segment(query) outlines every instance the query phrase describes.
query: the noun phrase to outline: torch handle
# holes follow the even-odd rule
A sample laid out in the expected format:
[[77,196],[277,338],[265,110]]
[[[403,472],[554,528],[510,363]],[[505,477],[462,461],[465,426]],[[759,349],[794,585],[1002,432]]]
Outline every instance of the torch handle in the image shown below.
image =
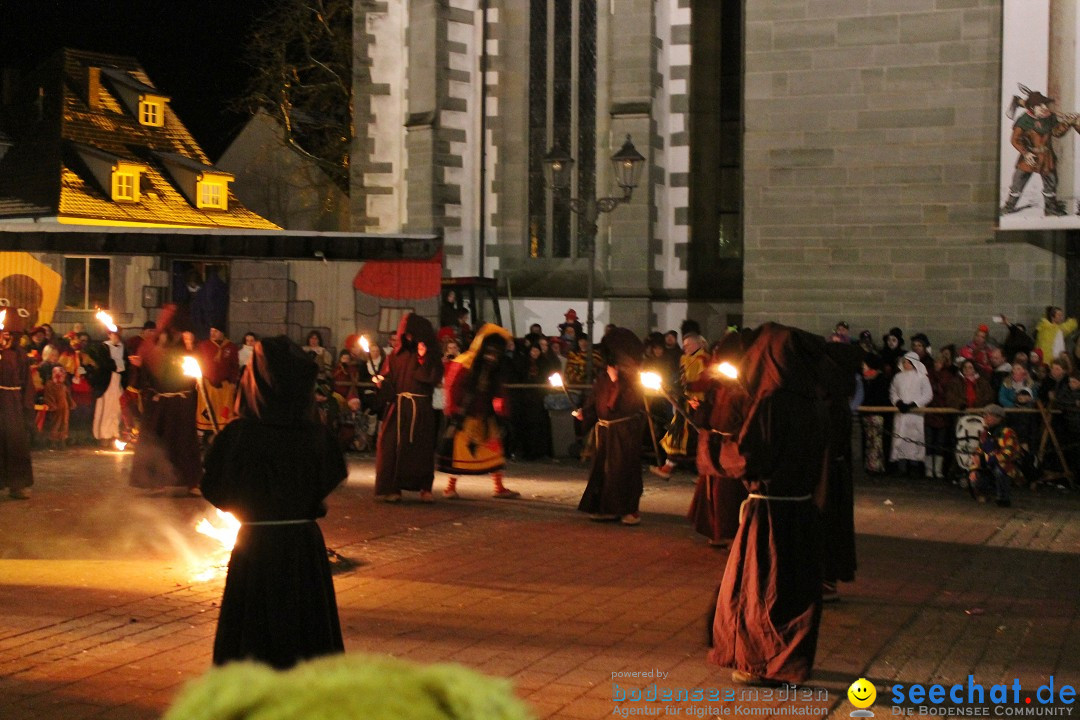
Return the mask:
[[681,403],[677,402],[665,388],[662,388],[661,391],[665,397],[671,403],[675,410],[677,412],[682,416],[690,427],[697,431],[701,430],[693,421],[687,412],[682,408]]

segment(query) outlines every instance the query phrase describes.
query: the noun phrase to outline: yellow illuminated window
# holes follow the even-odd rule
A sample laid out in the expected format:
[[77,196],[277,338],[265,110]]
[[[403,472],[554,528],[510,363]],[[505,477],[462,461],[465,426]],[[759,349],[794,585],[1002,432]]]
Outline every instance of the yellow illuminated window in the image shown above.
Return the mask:
[[114,171],[112,177],[112,197],[114,201],[120,201],[137,202],[139,198],[138,182],[139,176],[137,172],[119,171]]
[[164,123],[164,102],[158,98],[143,98],[139,104],[139,122],[145,126],[161,127]]
[[203,180],[198,183],[198,208],[226,209],[227,200],[225,182],[214,180]]

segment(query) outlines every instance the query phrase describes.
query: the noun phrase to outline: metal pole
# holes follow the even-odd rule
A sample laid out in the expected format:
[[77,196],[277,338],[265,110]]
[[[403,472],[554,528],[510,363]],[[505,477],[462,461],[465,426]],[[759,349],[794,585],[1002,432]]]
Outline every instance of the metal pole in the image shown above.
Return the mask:
[[591,246],[589,260],[589,268],[587,282],[587,326],[586,333],[589,340],[586,362],[586,381],[591,383],[594,378],[593,343],[594,317],[594,280],[596,260],[596,251],[597,233],[595,221],[590,217],[586,218],[593,221],[589,223],[589,232],[591,240]]

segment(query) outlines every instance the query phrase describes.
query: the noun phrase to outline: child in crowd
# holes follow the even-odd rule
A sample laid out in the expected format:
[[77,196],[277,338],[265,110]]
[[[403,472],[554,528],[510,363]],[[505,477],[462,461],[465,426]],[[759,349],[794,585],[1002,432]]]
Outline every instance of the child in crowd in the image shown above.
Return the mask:
[[50,448],[56,450],[62,449],[68,440],[70,415],[75,403],[70,387],[66,384],[66,370],[58,365],[52,368],[52,375],[49,381],[45,384],[44,393],[44,402],[48,414],[46,422],[49,434]]

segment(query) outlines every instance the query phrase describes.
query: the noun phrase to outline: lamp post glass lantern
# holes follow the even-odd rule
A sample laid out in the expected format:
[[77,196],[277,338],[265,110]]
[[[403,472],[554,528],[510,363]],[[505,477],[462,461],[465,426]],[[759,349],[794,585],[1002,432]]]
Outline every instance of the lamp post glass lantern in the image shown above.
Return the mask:
[[[582,216],[588,237],[589,259],[589,269],[587,281],[587,335],[591,348],[586,357],[586,379],[591,381],[593,377],[593,354],[591,350],[594,324],[594,280],[596,257],[597,220],[601,214],[611,212],[621,204],[630,201],[646,159],[636,150],[628,134],[624,144],[611,158],[616,184],[624,191],[622,196],[579,198],[569,197],[567,201],[571,211]],[[569,190],[573,175],[574,159],[561,148],[552,148],[544,157],[545,180],[549,188],[558,191]]]

